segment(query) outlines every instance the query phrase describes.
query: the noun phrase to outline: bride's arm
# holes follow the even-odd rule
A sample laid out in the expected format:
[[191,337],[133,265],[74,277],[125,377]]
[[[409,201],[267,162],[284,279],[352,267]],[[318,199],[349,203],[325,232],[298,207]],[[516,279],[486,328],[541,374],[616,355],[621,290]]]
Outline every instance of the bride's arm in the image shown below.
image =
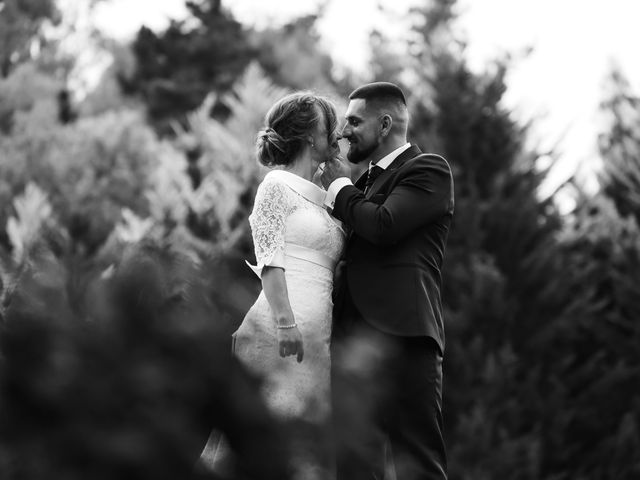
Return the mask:
[[264,266],[262,273],[262,283],[265,296],[275,317],[278,335],[279,351],[280,356],[296,355],[298,363],[302,361],[304,353],[302,336],[296,325],[294,314],[290,305],[284,269],[279,267]]
[[303,355],[303,347],[301,333],[295,325],[295,318],[289,300],[284,269],[285,262],[284,253],[286,220],[292,209],[290,198],[290,189],[274,178],[267,176],[258,188],[252,213],[249,218],[258,266],[254,270],[261,278],[265,295],[275,317],[276,325],[278,329],[278,342],[279,354],[283,357],[296,354],[298,362],[302,361]]

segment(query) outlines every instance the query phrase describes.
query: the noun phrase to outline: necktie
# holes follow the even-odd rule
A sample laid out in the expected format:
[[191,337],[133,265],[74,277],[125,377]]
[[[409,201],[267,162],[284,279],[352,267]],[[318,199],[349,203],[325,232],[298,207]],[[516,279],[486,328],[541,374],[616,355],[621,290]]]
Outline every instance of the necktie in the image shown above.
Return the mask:
[[383,172],[384,172],[384,169],[376,165],[373,165],[369,170],[364,191],[366,194],[378,176]]

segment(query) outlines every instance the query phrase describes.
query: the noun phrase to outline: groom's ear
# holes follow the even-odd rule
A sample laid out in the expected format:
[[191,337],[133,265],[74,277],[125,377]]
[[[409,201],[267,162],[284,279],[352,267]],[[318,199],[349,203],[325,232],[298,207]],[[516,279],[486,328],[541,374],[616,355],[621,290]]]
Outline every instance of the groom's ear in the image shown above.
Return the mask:
[[393,122],[392,117],[388,114],[383,114],[380,118],[380,133],[382,137],[385,137],[390,133]]

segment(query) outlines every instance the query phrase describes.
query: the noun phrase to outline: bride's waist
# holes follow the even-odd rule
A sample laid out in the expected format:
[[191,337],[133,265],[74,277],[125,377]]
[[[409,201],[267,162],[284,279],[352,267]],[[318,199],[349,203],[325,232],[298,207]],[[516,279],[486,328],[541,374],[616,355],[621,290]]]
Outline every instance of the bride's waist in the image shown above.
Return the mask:
[[310,263],[322,267],[332,273],[334,271],[337,261],[338,260],[318,250],[300,245],[295,243],[286,242],[284,246],[284,254],[287,259],[287,263],[297,260]]

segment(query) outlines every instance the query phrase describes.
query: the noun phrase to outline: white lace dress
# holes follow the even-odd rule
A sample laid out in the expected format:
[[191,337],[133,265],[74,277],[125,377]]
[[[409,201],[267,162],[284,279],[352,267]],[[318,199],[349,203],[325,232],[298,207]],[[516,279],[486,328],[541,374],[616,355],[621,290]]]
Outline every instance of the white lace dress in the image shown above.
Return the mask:
[[299,364],[294,356],[279,357],[276,322],[265,295],[262,291],[234,335],[234,352],[252,370],[264,377],[264,395],[267,403],[275,413],[286,418],[301,418],[314,422],[323,422],[329,412],[329,377],[330,367],[329,346],[332,318],[332,292],[334,268],[344,246],[344,233],[338,221],[329,215],[323,205],[325,192],[314,184],[286,171],[275,170],[268,173],[258,188],[252,213],[249,218],[258,266],[253,269],[259,274],[264,265],[284,267],[289,299],[299,329],[303,337],[304,359]]
[[[330,410],[330,365],[329,346],[332,324],[332,293],[334,268],[344,246],[345,235],[339,222],[328,214],[323,205],[326,192],[310,182],[294,174],[278,169],[268,173],[258,188],[252,213],[249,218],[258,266],[250,266],[260,278],[263,266],[278,266],[284,269],[289,299],[298,327],[303,337],[304,359],[299,364],[295,356],[279,357],[276,322],[263,290],[248,312],[234,336],[234,352],[245,365],[263,378],[263,395],[270,409],[283,420],[298,419],[320,426],[328,421]],[[319,458],[321,447],[307,444],[291,452],[291,462],[296,480],[325,480],[333,477],[332,466]],[[229,444],[220,432],[213,432],[201,456],[202,466],[222,476],[229,475],[228,459],[232,457]],[[294,447],[302,439],[291,439]]]

